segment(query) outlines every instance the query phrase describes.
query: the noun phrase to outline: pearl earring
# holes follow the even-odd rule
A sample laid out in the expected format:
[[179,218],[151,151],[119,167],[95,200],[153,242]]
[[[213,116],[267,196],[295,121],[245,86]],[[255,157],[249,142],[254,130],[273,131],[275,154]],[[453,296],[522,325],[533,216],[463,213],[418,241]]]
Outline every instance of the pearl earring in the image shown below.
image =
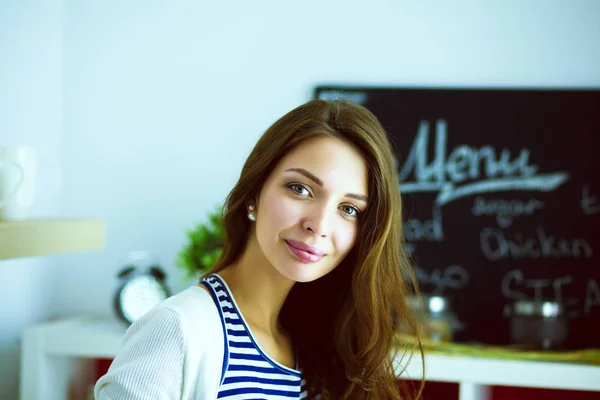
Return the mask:
[[256,222],[256,219],[255,215],[251,212],[255,210],[255,206],[251,204],[251,205],[248,206],[249,211],[252,211],[247,214],[249,220],[254,222],[255,220]]

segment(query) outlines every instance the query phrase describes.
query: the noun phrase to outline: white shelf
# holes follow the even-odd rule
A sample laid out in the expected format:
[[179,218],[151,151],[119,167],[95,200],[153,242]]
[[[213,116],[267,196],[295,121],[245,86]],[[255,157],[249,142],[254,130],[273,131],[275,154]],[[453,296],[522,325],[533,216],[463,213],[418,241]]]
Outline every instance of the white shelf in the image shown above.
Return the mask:
[[112,318],[92,317],[82,317],[44,323],[26,328],[23,335],[21,355],[21,369],[20,392],[21,400],[66,399],[72,390],[72,381],[81,371],[90,370],[91,358],[113,358],[120,348],[127,326]]
[[127,327],[124,323],[112,318],[90,316],[60,320],[37,325],[26,329],[26,335],[32,335],[42,338],[44,345],[44,352],[49,355],[85,358],[114,358],[120,348]]
[[[445,355],[426,355],[425,379],[429,381],[466,383],[489,386],[497,385],[502,386],[527,387],[570,390],[600,391],[600,366],[570,363],[509,360]],[[422,360],[420,355],[415,355],[406,369],[406,375],[402,378],[420,380],[422,376]]]
[[69,253],[102,249],[105,245],[105,221],[94,219],[33,219],[31,220],[11,222],[7,221],[0,221],[0,260],[6,259],[47,255],[63,253]]
[[[435,355],[427,355],[425,379],[429,381],[449,382],[460,383],[460,399],[485,399],[487,395],[486,388],[494,385],[571,390],[600,391],[600,366],[553,362],[525,361],[492,359]],[[119,351],[127,326],[113,318],[82,317],[46,323],[26,329],[23,350],[28,346],[30,358],[35,359],[33,353],[40,355],[69,357],[73,358],[82,357],[113,358]],[[404,374],[399,378],[420,380],[422,376],[422,359],[416,353]]]

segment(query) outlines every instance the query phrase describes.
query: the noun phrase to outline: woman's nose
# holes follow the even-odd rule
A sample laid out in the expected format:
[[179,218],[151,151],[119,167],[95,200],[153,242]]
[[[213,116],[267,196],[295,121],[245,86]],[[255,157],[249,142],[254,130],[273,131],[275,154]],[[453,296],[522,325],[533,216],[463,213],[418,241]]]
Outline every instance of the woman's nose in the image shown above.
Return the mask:
[[316,235],[324,238],[330,235],[332,214],[334,214],[327,208],[329,207],[316,207],[308,213],[304,219],[303,224],[304,229]]

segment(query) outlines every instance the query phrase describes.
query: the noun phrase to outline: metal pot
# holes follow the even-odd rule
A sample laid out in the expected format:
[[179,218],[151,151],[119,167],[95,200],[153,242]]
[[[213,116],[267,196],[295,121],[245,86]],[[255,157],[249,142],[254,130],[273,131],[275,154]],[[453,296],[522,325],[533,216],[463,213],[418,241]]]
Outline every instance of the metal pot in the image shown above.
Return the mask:
[[512,344],[529,349],[538,350],[558,350],[564,347],[568,339],[569,331],[569,321],[565,306],[561,302],[550,301],[518,300],[513,303],[510,324],[510,334]]
[[409,305],[419,320],[424,330],[425,337],[435,341],[452,341],[456,331],[463,329],[463,326],[451,306],[451,302],[449,298],[441,296],[424,294],[421,297],[411,296],[407,299]]

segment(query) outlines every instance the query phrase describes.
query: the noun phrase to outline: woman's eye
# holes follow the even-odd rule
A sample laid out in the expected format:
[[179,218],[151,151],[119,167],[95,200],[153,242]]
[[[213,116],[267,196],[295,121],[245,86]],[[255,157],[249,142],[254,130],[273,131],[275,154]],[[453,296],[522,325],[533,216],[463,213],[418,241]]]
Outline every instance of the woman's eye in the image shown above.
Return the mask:
[[306,196],[310,195],[310,193],[307,188],[306,189],[303,185],[297,184],[292,184],[288,186],[288,187],[297,194],[302,196]]
[[357,207],[344,205],[345,206],[341,206],[340,208],[342,211],[350,216],[354,217],[359,216],[357,215],[361,212],[356,208]]

